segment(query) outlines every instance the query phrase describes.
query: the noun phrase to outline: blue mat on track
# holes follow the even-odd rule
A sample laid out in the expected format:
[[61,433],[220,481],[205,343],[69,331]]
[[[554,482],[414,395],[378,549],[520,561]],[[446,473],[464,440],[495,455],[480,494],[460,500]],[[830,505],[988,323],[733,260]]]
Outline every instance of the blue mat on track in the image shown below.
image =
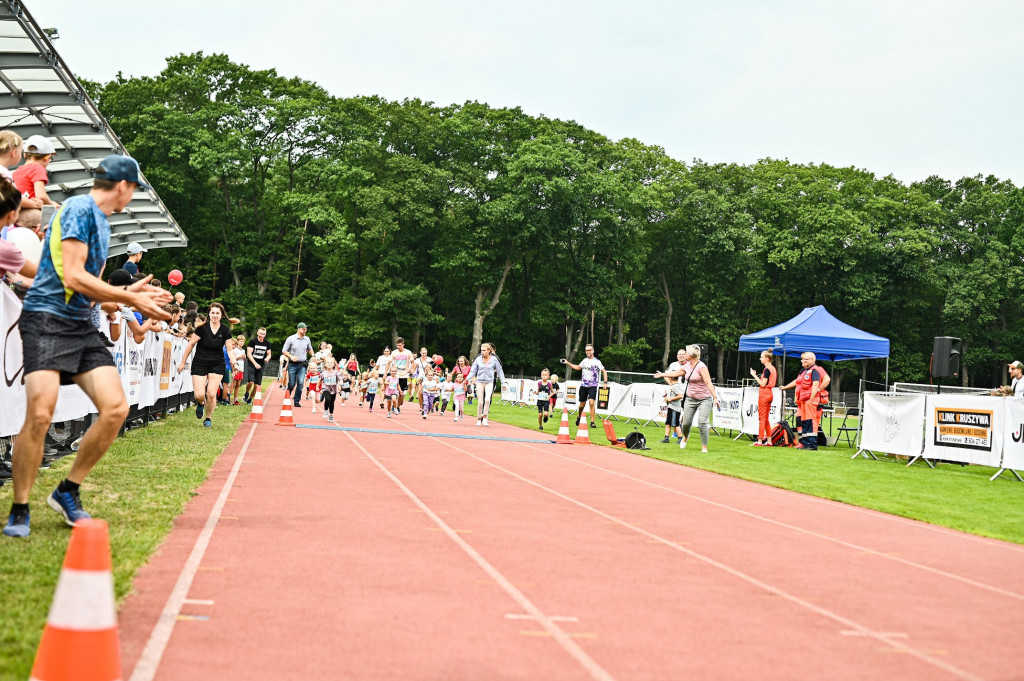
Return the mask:
[[555,444],[555,440],[541,440],[521,438],[498,437],[479,435],[440,433],[416,432],[361,428],[340,426],[301,424],[296,424],[296,428],[324,429],[379,434],[389,434],[407,436],[431,437],[446,438],[514,442],[522,442],[540,444]]

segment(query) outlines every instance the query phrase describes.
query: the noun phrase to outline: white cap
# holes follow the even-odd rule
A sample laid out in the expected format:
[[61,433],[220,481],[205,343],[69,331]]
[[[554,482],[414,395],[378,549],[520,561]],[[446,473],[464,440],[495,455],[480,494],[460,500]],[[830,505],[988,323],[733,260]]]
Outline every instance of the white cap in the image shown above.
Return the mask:
[[138,242],[133,242],[128,245],[126,250],[127,254],[131,255],[148,252],[148,249],[143,248]]
[[33,153],[47,155],[56,153],[54,146],[47,138],[41,135],[34,135],[23,141],[23,150],[27,153]]

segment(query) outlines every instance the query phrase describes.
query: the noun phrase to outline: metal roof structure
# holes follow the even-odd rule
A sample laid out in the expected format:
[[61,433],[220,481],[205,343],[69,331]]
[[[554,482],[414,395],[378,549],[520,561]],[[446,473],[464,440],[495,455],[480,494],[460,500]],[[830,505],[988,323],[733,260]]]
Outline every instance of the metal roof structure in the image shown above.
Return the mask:
[[[48,168],[50,183],[45,190],[52,199],[60,202],[73,195],[87,193],[91,187],[93,169],[109,154],[128,154],[123,145],[53,46],[49,34],[54,30],[41,28],[19,0],[0,0],[0,128],[15,132],[25,139],[32,135],[43,135],[53,143],[57,151]],[[137,242],[147,249],[187,246],[187,238],[155,191],[137,191],[124,212],[109,216],[111,227],[110,256],[124,255],[129,242]]]

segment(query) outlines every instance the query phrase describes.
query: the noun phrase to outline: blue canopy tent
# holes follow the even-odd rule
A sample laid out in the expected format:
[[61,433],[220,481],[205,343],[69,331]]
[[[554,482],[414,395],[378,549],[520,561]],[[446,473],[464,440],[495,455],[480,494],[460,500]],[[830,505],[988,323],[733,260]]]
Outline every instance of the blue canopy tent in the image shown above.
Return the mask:
[[785,322],[758,332],[741,336],[739,346],[741,352],[759,352],[772,349],[774,355],[798,356],[805,352],[812,352],[820,359],[834,361],[882,358],[886,358],[886,385],[888,385],[888,363],[890,344],[888,339],[868,333],[842,322],[827,311],[823,305],[804,309],[800,314]]

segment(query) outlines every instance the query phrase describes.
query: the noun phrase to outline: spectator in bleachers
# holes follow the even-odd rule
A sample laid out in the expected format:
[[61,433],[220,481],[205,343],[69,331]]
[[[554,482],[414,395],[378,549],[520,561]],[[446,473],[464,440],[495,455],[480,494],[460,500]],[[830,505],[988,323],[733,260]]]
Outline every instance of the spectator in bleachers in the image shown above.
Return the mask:
[[138,242],[133,242],[128,245],[127,250],[128,259],[122,267],[133,275],[137,275],[140,271],[138,265],[142,258],[142,254],[148,252]]
[[[21,249],[13,242],[6,239],[0,239],[0,277],[17,275],[30,278],[36,275],[36,265],[25,257]],[[13,183],[4,178],[0,178],[0,226],[5,232],[17,217],[22,199],[21,194]]]
[[[34,135],[24,141],[24,153],[25,163],[16,169],[13,173],[14,182],[25,198],[32,203],[27,204],[32,207],[40,207],[44,205],[59,206],[47,195],[46,186],[49,182],[47,167],[56,153],[54,146],[48,139],[40,135]],[[33,200],[39,201],[39,206],[35,206]]]
[[0,175],[13,183],[13,175],[10,169],[16,167],[21,163],[22,157],[22,151],[23,139],[17,134],[8,130],[0,131]]

